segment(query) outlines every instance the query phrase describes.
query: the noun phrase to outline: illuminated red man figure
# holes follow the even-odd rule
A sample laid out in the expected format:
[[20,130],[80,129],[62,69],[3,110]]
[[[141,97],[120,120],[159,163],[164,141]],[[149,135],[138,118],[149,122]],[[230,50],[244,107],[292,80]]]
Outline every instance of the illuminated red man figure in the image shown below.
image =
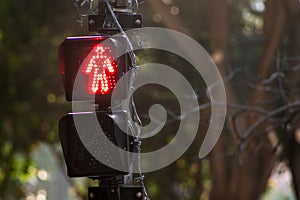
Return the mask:
[[117,66],[116,62],[112,57],[112,52],[111,47],[100,45],[102,44],[97,44],[92,50],[89,54],[84,63],[83,70],[83,72],[89,75],[88,85],[88,89],[89,93],[94,94],[109,94],[111,90],[112,91],[116,84]]

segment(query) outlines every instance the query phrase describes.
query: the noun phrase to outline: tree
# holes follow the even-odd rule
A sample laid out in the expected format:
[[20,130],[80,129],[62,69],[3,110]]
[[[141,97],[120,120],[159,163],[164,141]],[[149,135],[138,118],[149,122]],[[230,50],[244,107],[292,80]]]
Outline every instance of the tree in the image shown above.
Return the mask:
[[64,99],[58,67],[57,60],[57,48],[67,32],[76,31],[74,27],[76,15],[73,11],[72,2],[50,1],[22,1],[15,2],[3,0],[0,6],[0,64],[1,68],[0,79],[1,96],[0,129],[0,198],[7,199],[10,197],[19,198],[24,197],[23,191],[21,187],[29,175],[30,166],[35,166],[30,157],[30,153],[35,147],[38,142],[42,142],[53,144],[58,143],[57,124],[59,119],[67,110]]
[[[226,49],[233,44],[229,39],[229,35],[237,36],[236,28],[232,27],[232,20],[228,10],[240,9],[241,13],[248,16],[250,23],[244,26],[255,26],[260,23],[259,17],[253,18],[258,13],[250,12],[250,2],[244,1],[229,4],[228,1],[212,0],[209,5],[210,26],[209,31],[211,56],[216,62],[225,80],[229,104],[228,123],[221,138],[209,157],[212,181],[211,199],[258,199],[265,190],[267,181],[276,162],[284,158],[290,160],[296,190],[299,186],[297,173],[298,163],[292,159],[298,159],[299,148],[294,134],[288,133],[281,127],[291,126],[292,132],[297,128],[298,96],[293,88],[299,88],[298,72],[296,68],[299,64],[299,27],[296,22],[299,17],[299,2],[295,0],[287,1],[267,1],[265,13],[263,19],[265,24],[263,29],[264,41],[262,48],[260,63],[258,67],[252,66],[251,72],[255,78],[249,77],[249,80],[243,80],[250,88],[248,93],[236,91],[235,86],[238,70],[234,71],[231,66],[227,67],[231,56]],[[187,28],[189,20],[183,17],[171,16],[168,11],[171,6],[167,0],[165,5],[159,2],[151,2],[153,9],[161,15],[161,21],[166,27],[178,30],[193,36],[192,27]],[[237,55],[241,57],[252,52],[243,48]],[[240,100],[242,95],[250,97],[246,104],[242,104]],[[225,155],[235,148],[235,153],[230,156]],[[202,184],[199,184],[199,191],[203,191]],[[253,54],[251,58],[256,59],[257,54]],[[248,14],[244,12],[243,7],[248,10]],[[284,151],[289,152],[286,158]],[[280,76],[281,71],[285,76]],[[253,30],[258,32],[261,30]]]

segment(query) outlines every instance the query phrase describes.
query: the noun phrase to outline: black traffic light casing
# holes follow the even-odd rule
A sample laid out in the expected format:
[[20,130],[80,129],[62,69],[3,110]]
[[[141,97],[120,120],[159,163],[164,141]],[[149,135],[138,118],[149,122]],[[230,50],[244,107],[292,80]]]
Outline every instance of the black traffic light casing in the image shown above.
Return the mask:
[[[66,38],[59,48],[59,58],[60,70],[63,80],[67,101],[95,101],[101,107],[110,107],[111,94],[119,78],[125,73],[130,70],[131,66],[130,58],[126,52],[126,42],[124,36],[115,36],[111,38],[105,35],[102,36],[99,35],[95,36],[68,37]],[[93,91],[92,84],[99,84],[101,89],[101,83],[92,82],[92,79],[100,78],[101,75],[106,76],[106,80],[108,84],[108,90],[100,92],[100,89],[96,91]],[[99,62],[92,59],[98,56],[103,56],[107,58],[104,58]],[[109,61],[111,70],[107,67],[102,67],[103,62]],[[93,62],[95,67],[92,66],[89,70],[89,66]],[[125,91],[129,86],[123,86]],[[99,53],[103,49],[103,53]],[[98,47],[102,48],[100,51]],[[116,55],[120,55],[117,58]],[[98,72],[94,71],[98,70]]]
[[[59,48],[59,58],[60,70],[62,77],[67,101],[90,101],[98,107],[93,111],[88,110],[76,113],[71,113],[62,118],[59,123],[59,131],[61,143],[67,167],[69,177],[103,177],[121,175],[126,174],[130,165],[128,157],[122,152],[112,159],[119,160],[125,171],[120,171],[116,170],[105,165],[95,158],[95,152],[90,152],[83,142],[80,134],[94,134],[95,138],[99,134],[105,134],[106,138],[119,148],[126,151],[133,151],[133,138],[119,128],[114,120],[110,107],[112,94],[117,82],[123,74],[130,70],[132,66],[130,58],[126,50],[126,39],[122,36],[118,36],[110,37],[106,35],[67,37]],[[93,115],[97,115],[97,120],[103,131],[95,129],[85,133],[84,131],[79,133],[78,128],[75,124],[75,115],[83,120],[89,120]],[[100,144],[95,144],[99,151],[106,156],[110,157],[110,151],[106,147],[109,143],[103,142]],[[129,80],[128,83],[120,85],[125,98],[129,88]],[[120,116],[123,115],[122,120],[126,121],[127,111],[120,110]],[[91,125],[86,124],[87,127]]]
[[[101,154],[107,156],[110,160],[119,160],[122,165],[122,168],[129,170],[129,159],[126,159],[126,153],[122,154],[122,152],[113,158],[110,158],[110,146],[113,145],[109,143],[108,140],[121,149],[127,151],[133,151],[131,143],[134,139],[130,137],[117,126],[111,117],[111,113],[98,111],[99,112],[93,113],[83,113],[69,114],[62,118],[59,123],[60,137],[61,142],[66,163],[67,167],[67,172],[69,177],[96,177],[96,178],[104,176],[106,177],[126,174],[126,172],[116,170],[109,167],[102,163],[93,156],[88,150],[81,140],[77,129],[75,125],[74,119],[74,115],[80,115],[79,117],[83,120],[88,120],[95,114],[97,117],[103,132],[95,128],[92,133],[96,138],[98,134],[104,133],[107,138],[107,141],[101,141],[99,142],[93,141],[97,146],[96,148]],[[90,130],[89,132],[84,133],[87,134],[91,134]]]

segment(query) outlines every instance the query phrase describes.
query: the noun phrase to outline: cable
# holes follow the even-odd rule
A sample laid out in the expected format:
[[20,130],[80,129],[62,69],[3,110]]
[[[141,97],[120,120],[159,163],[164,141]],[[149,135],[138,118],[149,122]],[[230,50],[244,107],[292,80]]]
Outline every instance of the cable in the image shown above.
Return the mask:
[[133,53],[133,48],[132,44],[129,39],[127,35],[120,24],[113,10],[112,9],[110,4],[108,0],[105,0],[106,5],[110,13],[113,18],[114,22],[117,26],[117,27],[120,32],[125,38],[128,45],[129,49],[127,49],[132,63],[132,67],[134,68],[136,67],[135,56],[134,51]]
[[76,0],[74,3],[75,6],[78,7],[82,7],[89,1],[87,0]]
[[[135,55],[133,51],[133,47],[132,44],[127,35],[120,24],[108,0],[105,0],[106,5],[110,13],[113,18],[114,22],[116,25],[121,34],[124,36],[127,42],[129,49],[127,49],[131,60],[132,66],[134,68],[138,67],[136,66]],[[138,177],[134,180],[140,181],[143,189],[144,197],[145,195],[145,200],[150,200],[149,196],[144,183],[144,175],[142,174],[141,165],[141,155],[140,157],[141,151],[141,142],[140,137],[141,129],[138,129],[135,140],[137,151],[138,169],[139,173],[139,177]],[[141,125],[141,121],[136,111],[136,107],[135,107],[134,103],[133,103],[134,121],[136,121],[138,124],[139,127]],[[138,5],[137,0],[134,1],[136,1],[136,5]],[[133,128],[132,131],[134,130]]]
[[135,7],[134,12],[138,12],[139,6],[138,0],[134,0],[135,4]]

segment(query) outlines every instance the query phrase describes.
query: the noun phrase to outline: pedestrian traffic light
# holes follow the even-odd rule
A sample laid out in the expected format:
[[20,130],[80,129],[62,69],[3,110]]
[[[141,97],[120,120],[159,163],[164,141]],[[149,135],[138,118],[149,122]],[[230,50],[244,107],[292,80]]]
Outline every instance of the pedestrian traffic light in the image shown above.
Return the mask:
[[[108,36],[97,36],[67,37],[59,48],[59,59],[60,69],[63,80],[67,101],[82,101],[93,100],[101,106],[106,107],[110,105],[111,96],[112,92],[115,87],[118,80],[123,74],[129,70],[131,66],[129,57],[126,53],[125,38],[121,36],[109,38]],[[125,85],[123,89],[127,89]]]
[[[74,113],[66,115],[60,120],[59,125],[60,138],[63,151],[67,167],[68,177],[89,177],[98,178],[103,176],[107,177],[119,175],[125,175],[129,170],[130,162],[125,153],[121,151],[117,154],[113,154],[114,157],[111,156],[110,148],[114,145],[118,146],[121,149],[127,151],[133,151],[132,144],[133,139],[120,129],[114,121],[110,112],[98,111],[96,112]],[[115,162],[121,164],[124,171],[119,171],[109,167],[102,163],[93,155],[104,155],[106,159],[110,159],[110,162]],[[96,128],[95,124],[87,124],[87,126],[79,128],[76,125],[75,120],[79,120],[93,123],[93,116],[94,114],[97,118],[102,130]],[[105,135],[105,140],[100,141],[98,138],[100,133]],[[87,136],[92,139],[85,143],[81,139]],[[86,147],[87,143],[95,145],[89,149]],[[125,121],[126,117],[124,113],[119,113],[118,115],[123,115]],[[85,128],[84,132],[81,131]],[[88,151],[92,149],[92,152]]]
[[[84,110],[80,112],[68,114],[60,120],[59,127],[60,138],[69,176],[72,177],[95,177],[123,175],[126,174],[126,170],[120,171],[113,169],[97,160],[94,155],[98,152],[92,152],[87,147],[82,138],[85,133],[92,139],[86,143],[97,145],[97,149],[107,157],[111,157],[108,146],[111,142],[122,150],[112,159],[120,160],[125,169],[130,166],[129,161],[126,157],[124,151],[132,151],[133,138],[119,128],[114,120],[116,118],[111,111],[111,101],[112,93],[122,75],[131,69],[131,61],[129,56],[126,52],[126,39],[122,36],[118,36],[110,37],[106,35],[98,35],[94,36],[67,37],[59,48],[59,58],[60,70],[62,77],[67,101],[92,101],[93,106],[96,105],[95,110]],[[107,142],[102,142],[96,143],[96,137],[103,133],[107,139]],[[126,122],[128,116],[126,110],[120,110],[118,115]],[[121,91],[125,94],[129,89],[129,82],[121,85]],[[82,132],[82,127],[76,127],[76,119],[82,121],[86,121]],[[93,123],[93,116],[96,116],[96,120],[102,129],[100,131]]]
[[72,101],[72,105],[77,105],[84,101],[85,106],[80,108],[80,112],[76,109],[61,119],[59,123],[59,135],[69,177],[88,177],[99,180],[99,186],[88,189],[88,199],[140,200],[144,198],[145,189],[141,186],[133,186],[133,175],[128,173],[132,171],[134,157],[130,156],[130,152],[138,152],[140,143],[135,133],[134,123],[129,119],[135,114],[133,100],[130,95],[132,79],[135,73],[130,73],[130,80],[121,77],[133,67],[135,62],[134,53],[128,51],[127,47],[131,47],[129,39],[124,32],[130,29],[142,27],[142,16],[133,12],[136,3],[131,0],[99,0],[95,9],[93,1],[86,1],[76,0],[75,4],[79,10],[89,3],[89,13],[87,14],[88,30],[98,34],[93,36],[67,37],[59,47],[59,64],[67,101]]

